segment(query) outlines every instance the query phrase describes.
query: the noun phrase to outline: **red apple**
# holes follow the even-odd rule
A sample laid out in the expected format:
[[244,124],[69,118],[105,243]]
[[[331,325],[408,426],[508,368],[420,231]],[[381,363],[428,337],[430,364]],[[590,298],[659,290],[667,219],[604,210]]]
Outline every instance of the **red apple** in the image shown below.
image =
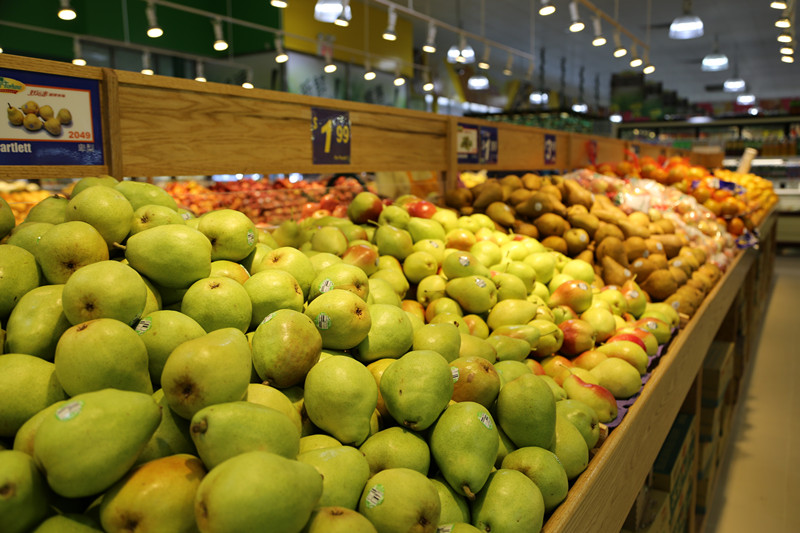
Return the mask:
[[418,201],[410,202],[404,206],[412,217],[430,218],[437,212],[437,207],[431,202],[424,200],[420,200]]

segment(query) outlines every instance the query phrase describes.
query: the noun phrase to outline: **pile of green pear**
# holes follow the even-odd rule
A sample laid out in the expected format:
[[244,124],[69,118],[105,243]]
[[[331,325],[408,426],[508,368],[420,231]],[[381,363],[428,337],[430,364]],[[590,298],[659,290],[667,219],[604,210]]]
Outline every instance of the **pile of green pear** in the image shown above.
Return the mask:
[[362,192],[349,205],[347,218],[319,216],[262,230],[238,210],[220,209],[196,218],[156,185],[104,176],[81,178],[68,197],[52,196],[33,206],[25,221],[16,226],[7,203],[0,201],[0,522],[3,532],[349,532],[537,532],[590,462],[604,426],[618,417],[616,400],[637,395],[651,355],[669,340],[679,317],[670,305],[649,302],[633,282],[626,287],[598,286],[591,265],[548,249],[532,237],[502,231],[484,214],[461,216],[446,208],[419,209],[419,199],[405,196],[386,206],[374,193]]

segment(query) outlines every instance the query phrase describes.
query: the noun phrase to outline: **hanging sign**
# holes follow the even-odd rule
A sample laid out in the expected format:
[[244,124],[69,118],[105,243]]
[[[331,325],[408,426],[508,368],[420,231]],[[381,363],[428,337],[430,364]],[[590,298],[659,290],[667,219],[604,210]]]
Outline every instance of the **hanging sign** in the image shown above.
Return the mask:
[[544,139],[544,165],[552,165],[556,163],[557,153],[557,147],[556,136],[553,134],[545,134]]
[[351,125],[348,111],[344,111],[321,108],[311,108],[311,133],[313,164],[350,164],[351,159]]
[[88,79],[0,68],[0,101],[7,115],[6,120],[0,120],[0,165],[104,165],[102,121],[100,105],[99,80]]
[[479,144],[479,130],[478,126],[458,123],[457,136],[457,145],[458,163],[480,163]]
[[480,138],[480,147],[479,162],[482,164],[496,164],[498,161],[498,134],[497,127],[481,126],[479,130]]

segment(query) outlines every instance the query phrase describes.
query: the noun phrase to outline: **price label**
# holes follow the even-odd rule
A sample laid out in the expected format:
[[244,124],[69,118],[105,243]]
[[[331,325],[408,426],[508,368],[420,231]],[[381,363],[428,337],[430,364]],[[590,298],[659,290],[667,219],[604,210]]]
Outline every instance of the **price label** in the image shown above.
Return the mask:
[[99,81],[65,76],[0,68],[0,93],[3,97],[2,104],[8,113],[7,120],[0,121],[0,165],[104,165],[102,125],[99,90]]
[[313,164],[349,164],[351,155],[351,125],[348,111],[344,111],[320,108],[312,108],[311,123],[311,132]]
[[556,163],[557,151],[557,147],[556,136],[553,134],[545,134],[544,143],[544,164],[548,165],[552,165]]
[[479,130],[478,126],[459,123],[457,133],[457,145],[458,163],[480,163],[479,144]]
[[483,126],[479,128],[480,138],[480,149],[479,162],[482,164],[496,164],[498,161],[498,137],[497,128]]

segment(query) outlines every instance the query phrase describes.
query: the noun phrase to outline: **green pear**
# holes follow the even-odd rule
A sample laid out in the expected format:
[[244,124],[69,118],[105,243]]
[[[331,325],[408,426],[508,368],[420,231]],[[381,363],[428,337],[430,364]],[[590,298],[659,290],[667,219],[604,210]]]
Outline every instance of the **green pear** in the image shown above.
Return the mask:
[[190,533],[196,530],[194,511],[194,502],[197,491],[206,472],[202,462],[194,456],[186,454],[179,454],[150,461],[134,469],[105,493],[99,506],[99,514],[102,526],[108,532],[121,533],[134,527],[142,531],[169,531],[177,533]]
[[363,364],[349,357],[334,355],[323,360],[311,368],[306,377],[304,393],[304,406],[310,420],[316,425],[344,444],[360,445],[370,434],[370,421],[377,404],[378,387],[372,374]]
[[383,304],[392,305],[397,307],[401,307],[401,299],[392,286],[387,280],[378,278],[369,278],[368,282],[369,286],[368,304]]
[[219,209],[209,212],[200,217],[197,229],[207,237],[212,245],[211,257],[212,261],[222,259],[233,261],[239,261],[245,259],[253,250],[257,241],[255,224],[244,213],[231,209]]
[[252,370],[251,351],[245,336],[240,330],[233,328],[224,328],[185,342],[176,347],[166,361],[161,378],[161,385],[169,405],[177,414],[186,419],[191,419],[195,413],[204,407],[218,403],[242,400],[246,393]]
[[615,357],[609,357],[590,370],[591,375],[598,379],[598,384],[606,389],[613,394],[616,399],[626,399],[631,397],[638,393],[642,387],[641,377],[638,370],[625,360]]
[[145,284],[147,293],[145,306],[142,312],[143,316],[162,309],[163,303],[160,291],[158,289],[153,283],[142,276],[142,279]]
[[493,345],[486,340],[469,333],[459,332],[461,337],[461,342],[459,352],[459,357],[463,358],[480,357],[493,364],[497,361],[497,352]]
[[6,200],[0,197],[0,239],[2,239],[8,235],[16,226],[16,220],[14,214]]
[[70,193],[70,197],[74,197],[87,188],[97,185],[109,187],[114,187],[120,182],[113,177],[105,175],[107,176],[92,176],[79,179],[74,185]]
[[289,247],[279,247],[267,253],[261,262],[253,265],[250,271],[252,275],[264,270],[276,269],[285,271],[292,275],[300,286],[303,292],[304,299],[307,299],[310,293],[311,284],[316,274],[313,265],[308,257],[304,253],[297,249]]
[[354,348],[367,337],[371,326],[371,316],[366,302],[350,291],[339,289],[333,289],[320,295],[308,304],[305,313],[312,320],[319,331],[322,338],[322,346],[327,349],[344,350]]
[[503,460],[501,468],[517,470],[525,475],[533,481],[541,492],[544,504],[545,512],[549,513],[554,509],[566,498],[569,487],[569,483],[566,472],[556,455],[549,450],[534,446],[530,446],[511,451]]
[[286,220],[282,222],[273,230],[271,235],[279,247],[291,247],[298,248],[310,239],[310,233],[307,231],[295,221],[291,220]]
[[106,260],[87,265],[79,269],[67,280],[62,293],[62,304],[65,316],[73,325],[101,318],[111,318],[132,326],[138,321],[145,307],[147,299],[147,288],[141,276],[131,267],[116,261]]
[[479,240],[470,247],[469,252],[475,256],[480,262],[482,264],[487,267],[499,263],[502,258],[502,252],[500,246],[495,242],[488,240]]
[[491,362],[478,356],[460,357],[450,362],[452,375],[454,380],[453,401],[458,402],[469,401],[481,404],[487,408],[491,407],[499,394],[501,383],[499,375]]
[[149,204],[140,207],[133,212],[130,230],[131,235],[135,234],[152,227],[168,224],[185,224],[184,219],[174,210],[164,206]]
[[435,424],[429,436],[431,452],[445,479],[456,492],[473,501],[483,487],[494,465],[499,445],[499,435],[494,420],[486,407],[475,402],[465,401],[450,405]]
[[250,276],[243,286],[250,298],[252,309],[252,314],[249,328],[254,329],[262,322],[267,315],[281,309],[287,309],[302,312],[304,303],[303,291],[293,276],[287,272],[280,270],[264,270]]
[[505,272],[501,272],[490,275],[498,291],[498,302],[511,299],[516,300],[525,300],[528,295],[528,288],[524,282],[516,275]]
[[321,433],[319,434],[313,434],[301,437],[300,442],[300,451],[298,455],[311,451],[333,448],[342,446],[342,444],[332,436]]
[[556,415],[555,402],[552,392],[546,383],[538,376],[531,373],[523,375],[503,385],[498,396],[496,410],[498,423],[517,447],[534,446],[549,448],[554,441]]
[[382,358],[398,358],[407,352],[416,338],[411,321],[408,315],[402,308],[387,304],[372,304],[368,306],[371,321],[371,326],[366,338],[358,344],[354,356],[360,361],[366,364]]
[[379,532],[400,532],[413,531],[417,533],[434,533],[440,520],[441,506],[437,489],[427,477],[414,470],[403,468],[395,468],[381,471],[370,479],[366,485],[359,501],[358,511],[369,519]]
[[541,335],[540,330],[535,326],[531,324],[526,324],[513,325],[506,325],[500,326],[494,329],[489,337],[498,336],[505,336],[526,341],[530,350],[535,349],[538,345],[539,339]]
[[544,518],[544,504],[541,492],[537,486],[524,474],[516,470],[501,468],[490,475],[483,490],[478,495],[471,507],[472,524],[482,531],[517,533],[525,533],[533,531],[540,531]]
[[510,359],[495,362],[493,365],[501,380],[501,386],[510,382],[523,375],[532,374],[532,371],[530,367],[521,361]]
[[[322,477],[313,466],[263,451],[252,451],[233,457],[208,473],[201,482],[195,498],[195,517],[199,531],[256,531],[268,524],[271,531],[287,533],[300,531],[308,520],[322,493],[323,487]],[[269,501],[280,501],[282,505],[263,505]]]
[[25,219],[25,222],[38,222],[54,224],[59,224],[67,221],[66,214],[66,210],[69,200],[62,196],[55,195],[44,199],[32,206]]
[[565,417],[579,430],[585,441],[589,450],[593,449],[599,439],[599,418],[595,410],[585,403],[579,400],[573,399],[565,399],[556,403],[557,414]]
[[315,467],[323,477],[323,486],[322,495],[317,503],[317,507],[335,506],[353,510],[357,507],[359,498],[370,476],[370,470],[366,457],[357,449],[350,446],[339,446],[330,448],[307,451],[297,456],[298,461]]
[[463,251],[457,251],[447,255],[442,262],[442,271],[445,277],[449,280],[461,277],[470,276],[480,276],[487,277],[490,271],[474,255],[469,252]]
[[439,265],[433,255],[424,251],[414,251],[406,257],[403,263],[403,271],[407,279],[412,283],[418,283],[426,277],[436,274]]
[[331,265],[344,263],[343,262],[342,258],[336,255],[326,252],[316,252],[312,254],[308,254],[315,271],[318,274],[323,269]]
[[[621,359],[627,362],[636,369],[641,377],[646,373],[649,360],[646,352],[638,343],[626,340],[613,340],[615,341],[605,343],[595,348],[595,350],[608,356],[615,359]],[[630,386],[635,389],[635,384]]]
[[74,514],[60,514],[54,515],[40,523],[31,533],[102,533],[101,526],[93,519],[86,515]]
[[82,323],[70,328],[63,333],[57,344],[54,359],[56,376],[64,389],[70,396],[99,390],[110,387],[152,395],[153,390],[149,374],[147,348],[136,332],[126,324],[112,318],[101,318]]
[[487,325],[493,330],[505,325],[515,325],[526,324],[534,319],[538,306],[535,304],[525,299],[506,299],[498,301],[496,305],[491,310],[487,318]]
[[537,318],[528,323],[539,329],[540,335],[539,340],[536,346],[533,350],[533,355],[540,359],[555,354],[561,347],[564,340],[564,333],[553,321]]
[[411,217],[406,228],[411,235],[413,242],[416,243],[425,239],[444,241],[446,233],[442,225],[437,221],[432,219],[420,217]]
[[177,211],[178,207],[176,202],[171,195],[162,188],[154,184],[129,180],[124,180],[117,183],[114,188],[120,192],[126,197],[133,208],[135,210],[144,205],[161,205]]
[[67,395],[64,391],[55,374],[55,365],[34,356],[16,353],[0,355],[0,388],[3,392],[4,400],[0,405],[0,437],[13,437],[23,424],[31,417],[41,410],[54,403],[66,399]]
[[401,229],[388,224],[380,225],[376,230],[374,236],[374,242],[378,248],[379,254],[391,256],[401,261],[413,252],[413,240],[411,235],[407,230]]
[[71,221],[83,221],[95,227],[109,247],[115,243],[122,243],[130,232],[134,210],[125,196],[114,188],[99,186],[94,186],[86,189],[80,194],[70,199],[66,209],[66,220]]
[[341,256],[348,247],[348,240],[344,233],[340,228],[333,226],[324,226],[315,230],[310,240],[312,250],[329,253],[339,256]]
[[82,221],[71,221],[56,225],[45,233],[39,241],[35,255],[45,277],[50,284],[63,284],[75,271],[83,266],[109,258],[108,247],[101,234],[91,225]]
[[24,222],[14,228],[14,229],[8,237],[5,243],[9,245],[13,245],[22,248],[35,255],[39,240],[45,232],[54,227],[54,224],[45,222]]
[[10,314],[21,297],[31,290],[39,286],[40,272],[34,255],[23,248],[14,245],[0,244],[0,319],[6,319]]
[[330,506],[326,507],[320,507],[313,512],[302,533],[377,533],[376,529],[368,519],[359,513],[351,509],[335,506]]
[[479,314],[489,311],[497,302],[497,289],[492,280],[486,277],[477,275],[475,276],[466,276],[453,279],[447,282],[446,289],[447,296],[457,301],[461,307],[465,312]]
[[141,393],[108,388],[103,390],[76,395],[55,412],[55,416],[44,420],[36,432],[34,443],[34,457],[37,463],[46,474],[49,486],[57,493],[68,498],[76,498],[93,495],[106,490],[123,476],[130,468],[158,426],[161,419],[160,408],[151,396]]
[[548,253],[535,253],[527,256],[522,260],[534,269],[537,281],[547,285],[553,277],[556,269],[556,261],[555,257]]
[[510,453],[517,449],[518,449],[508,436],[504,433],[500,427],[498,426],[499,443],[497,456],[496,456],[494,465],[496,469],[500,468],[505,457]]
[[432,350],[415,350],[407,353],[392,364],[384,371],[380,381],[380,391],[388,411],[398,423],[415,431],[420,431],[430,427],[450,401],[453,393],[453,381],[450,365],[444,357]]
[[271,452],[290,459],[296,458],[299,448],[300,433],[290,418],[280,411],[254,403],[243,401],[235,401],[210,405],[200,410],[192,417],[190,427],[191,437],[203,462],[209,470],[226,460],[242,453],[257,450]]
[[416,290],[416,298],[423,307],[427,307],[433,301],[445,296],[445,289],[448,281],[442,276],[437,274],[433,274],[422,279],[418,282]]
[[135,330],[146,347],[148,358],[148,367],[151,380],[156,385],[160,385],[162,372],[167,359],[172,351],[182,343],[202,336],[206,334],[205,330],[193,319],[189,316],[173,310],[158,310],[144,316],[138,323]]
[[0,499],[0,524],[3,524],[3,531],[9,533],[25,533],[29,531],[44,519],[49,513],[47,486],[33,459],[25,453],[13,450],[0,450],[0,485],[2,489]]
[[266,255],[275,248],[272,247],[261,242],[257,242],[250,254],[245,258],[237,263],[241,264],[249,273],[253,273],[253,266],[261,263]]
[[211,268],[211,243],[202,233],[188,226],[170,224],[147,229],[129,237],[127,241],[125,255],[131,267],[158,285],[176,289],[187,288],[193,283],[209,275]]
[[161,409],[161,420],[158,427],[136,460],[136,464],[140,464],[160,458],[178,454],[189,454],[197,456],[197,451],[190,434],[189,421],[176,414],[169,406],[164,395],[163,389],[157,389],[152,396]]
[[504,335],[490,335],[487,341],[495,350],[497,361],[523,361],[531,352],[530,344],[525,339],[521,339]]
[[370,274],[370,279],[383,279],[390,283],[392,288],[401,299],[404,299],[410,287],[409,281],[401,269],[387,268],[389,269],[380,269],[371,275]]
[[287,309],[282,309],[269,314],[257,328],[252,340],[252,351],[253,365],[261,380],[275,387],[284,388],[302,383],[307,373],[319,360],[322,347],[322,337],[309,317],[298,311]]
[[455,325],[448,323],[433,323],[425,325],[414,333],[413,338],[413,350],[432,350],[437,352],[449,362],[453,361],[459,357],[461,345],[461,333]]
[[407,210],[395,205],[388,205],[383,208],[378,216],[377,221],[378,225],[390,225],[400,229],[406,229],[411,217]]
[[564,469],[569,480],[573,480],[585,470],[588,464],[589,456],[589,450],[581,432],[563,415],[556,415],[555,440],[550,449],[557,457]]
[[359,296],[362,300],[366,301],[369,293],[369,283],[367,275],[361,268],[344,263],[338,263],[325,268],[317,273],[311,284],[308,300],[311,301],[321,294],[329,291],[333,289],[341,289],[350,291]]
[[414,251],[422,251],[427,252],[435,258],[437,265],[441,266],[442,262],[444,259],[445,244],[443,240],[439,239],[422,239],[414,243],[413,248]]
[[193,319],[207,332],[230,327],[246,332],[249,328],[252,316],[252,304],[248,293],[241,284],[227,277],[207,277],[194,282],[185,293],[181,302],[180,311]]
[[53,416],[58,409],[68,401],[62,400],[54,403],[40,410],[29,418],[23,423],[15,434],[12,449],[23,452],[33,457],[34,452],[33,447],[34,439],[39,427],[44,420]]
[[370,436],[359,448],[366,459],[369,466],[369,478],[383,470],[394,468],[408,468],[419,472],[427,476],[430,465],[430,450],[425,440],[416,433],[401,427],[391,427],[378,432]]
[[437,477],[430,478],[439,493],[441,507],[440,524],[460,523],[463,522],[469,523],[470,517],[469,506],[465,497],[454,490],[444,478],[437,475]]
[[294,406],[289,398],[279,390],[273,387],[259,383],[250,383],[247,390],[246,401],[272,408],[286,415],[292,422],[298,430],[298,434],[302,433],[302,421],[300,413]]
[[547,375],[540,375],[539,377],[549,386],[553,394],[557,407],[559,402],[567,398],[566,392],[551,376]]

